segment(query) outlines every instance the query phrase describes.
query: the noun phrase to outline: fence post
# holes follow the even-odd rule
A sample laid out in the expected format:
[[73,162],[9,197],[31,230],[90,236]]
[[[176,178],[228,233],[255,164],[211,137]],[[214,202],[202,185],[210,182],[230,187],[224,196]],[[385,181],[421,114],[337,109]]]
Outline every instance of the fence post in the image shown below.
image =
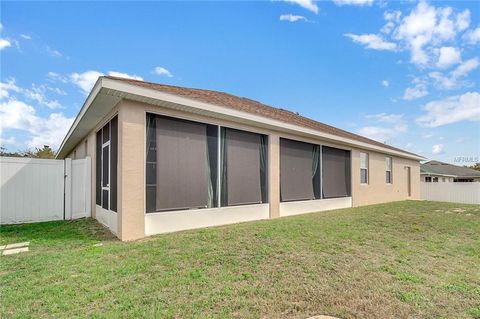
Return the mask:
[[91,158],[90,156],[86,156],[85,161],[85,168],[84,172],[85,176],[84,183],[85,181],[85,212],[87,217],[91,217],[91,205],[92,207],[91,198],[91,187],[92,183],[91,176]]
[[72,219],[72,161],[69,157],[65,159],[64,184],[65,182],[64,191],[64,206],[64,220],[68,220]]

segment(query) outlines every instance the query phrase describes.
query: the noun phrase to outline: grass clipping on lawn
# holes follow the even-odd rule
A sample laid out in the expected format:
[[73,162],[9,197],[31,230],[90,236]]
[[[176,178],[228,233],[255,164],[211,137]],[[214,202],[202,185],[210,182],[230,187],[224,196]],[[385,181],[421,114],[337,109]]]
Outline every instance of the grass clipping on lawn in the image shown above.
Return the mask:
[[54,222],[1,227],[0,245],[29,240],[31,252],[0,258],[0,318],[53,317],[57,318],[84,317],[233,318],[304,318],[321,314],[345,318],[480,318],[480,206],[443,203],[408,201],[340,210],[161,235],[135,242],[123,243],[115,239],[101,226],[91,219],[68,222]]

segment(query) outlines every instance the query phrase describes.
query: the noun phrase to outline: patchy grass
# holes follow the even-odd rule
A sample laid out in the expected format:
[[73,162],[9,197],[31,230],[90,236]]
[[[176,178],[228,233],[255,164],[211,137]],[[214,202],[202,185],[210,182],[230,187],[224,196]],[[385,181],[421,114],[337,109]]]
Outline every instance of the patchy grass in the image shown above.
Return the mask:
[[0,318],[55,317],[85,317],[232,318],[304,318],[318,314],[327,314],[345,318],[480,318],[480,206],[425,202],[400,202],[310,214],[300,216],[161,235],[137,242],[123,243],[116,240],[92,219],[69,222],[54,222],[15,226],[3,226],[0,231],[0,244],[30,241],[31,252],[0,257]]

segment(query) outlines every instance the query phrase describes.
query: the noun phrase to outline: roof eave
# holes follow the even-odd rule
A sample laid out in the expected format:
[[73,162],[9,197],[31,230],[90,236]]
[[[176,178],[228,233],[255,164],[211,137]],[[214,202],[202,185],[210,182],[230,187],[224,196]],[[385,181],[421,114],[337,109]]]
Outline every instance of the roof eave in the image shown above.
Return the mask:
[[65,153],[65,146],[70,137],[88,109],[100,91],[102,86],[103,77],[99,77],[96,82],[94,86],[90,92],[75,119],[69,129],[56,153],[56,158],[64,158],[68,155]]
[[176,105],[182,105],[211,114],[219,114],[230,117],[233,119],[248,121],[252,124],[261,127],[273,128],[278,131],[291,132],[324,139],[343,144],[384,153],[418,161],[424,160],[424,157],[406,152],[402,152],[379,146],[342,137],[297,125],[279,121],[243,111],[231,109],[223,106],[199,101],[160,91],[149,88],[139,86],[108,78],[100,77],[96,83],[62,143],[58,153],[57,157],[61,158],[66,156],[65,145],[86,112],[102,88],[108,89],[109,95],[115,94],[121,98],[137,99],[145,102],[152,101],[162,101]]

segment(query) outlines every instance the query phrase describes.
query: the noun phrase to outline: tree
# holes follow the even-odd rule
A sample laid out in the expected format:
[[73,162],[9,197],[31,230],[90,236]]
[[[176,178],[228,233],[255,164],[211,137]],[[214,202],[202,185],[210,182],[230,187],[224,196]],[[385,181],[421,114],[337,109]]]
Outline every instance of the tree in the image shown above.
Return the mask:
[[44,159],[54,159],[56,154],[55,153],[51,148],[50,146],[46,145],[45,145],[41,148],[36,148],[32,151],[33,150],[28,149],[24,151],[8,152],[5,147],[0,147],[0,156],[17,157],[43,158]]
[[28,155],[30,155],[29,157],[37,158],[50,159],[54,159],[56,154],[55,153],[51,148],[50,146],[46,145],[44,145],[43,148],[35,148],[35,150]]
[[480,162],[477,162],[477,163],[469,167],[469,168],[473,168],[472,169],[480,171]]

